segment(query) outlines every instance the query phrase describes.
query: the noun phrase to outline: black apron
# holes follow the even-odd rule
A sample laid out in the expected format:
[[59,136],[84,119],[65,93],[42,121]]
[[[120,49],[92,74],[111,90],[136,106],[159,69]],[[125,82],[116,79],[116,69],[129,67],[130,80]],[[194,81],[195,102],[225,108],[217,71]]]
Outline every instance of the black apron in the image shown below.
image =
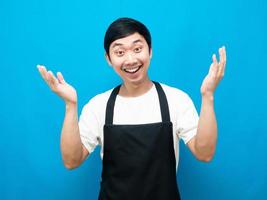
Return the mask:
[[103,166],[102,177],[99,200],[179,200],[180,198],[176,178],[176,162],[173,141],[173,130],[169,112],[168,104],[165,93],[159,83],[154,82],[159,98],[162,122],[132,125],[117,125],[113,124],[113,116],[116,97],[119,92],[120,86],[117,86],[112,92],[107,103],[105,124],[104,127],[104,143]]

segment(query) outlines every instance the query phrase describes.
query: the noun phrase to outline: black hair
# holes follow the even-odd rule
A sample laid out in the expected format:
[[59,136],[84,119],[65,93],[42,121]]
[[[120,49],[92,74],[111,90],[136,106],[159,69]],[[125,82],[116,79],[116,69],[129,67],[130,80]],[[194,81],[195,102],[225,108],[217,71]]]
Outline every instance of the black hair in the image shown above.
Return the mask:
[[146,26],[142,23],[134,19],[130,18],[120,18],[111,23],[107,30],[105,34],[104,41],[104,47],[107,54],[108,56],[109,54],[109,48],[111,43],[116,40],[122,38],[126,37],[137,32],[138,33],[143,36],[147,43],[150,51],[151,47],[151,36],[149,31]]

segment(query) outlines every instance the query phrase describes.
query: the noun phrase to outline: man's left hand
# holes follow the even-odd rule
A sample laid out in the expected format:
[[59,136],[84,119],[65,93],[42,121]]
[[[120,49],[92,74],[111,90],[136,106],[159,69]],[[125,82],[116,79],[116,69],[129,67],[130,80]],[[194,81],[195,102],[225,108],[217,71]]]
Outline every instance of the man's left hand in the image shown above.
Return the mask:
[[201,86],[201,92],[202,96],[211,95],[212,97],[214,93],[217,86],[223,77],[224,76],[226,61],[226,51],[224,46],[220,48],[219,49],[219,53],[220,59],[218,63],[215,53],[212,57],[213,62],[210,66],[209,72],[205,78],[204,79]]

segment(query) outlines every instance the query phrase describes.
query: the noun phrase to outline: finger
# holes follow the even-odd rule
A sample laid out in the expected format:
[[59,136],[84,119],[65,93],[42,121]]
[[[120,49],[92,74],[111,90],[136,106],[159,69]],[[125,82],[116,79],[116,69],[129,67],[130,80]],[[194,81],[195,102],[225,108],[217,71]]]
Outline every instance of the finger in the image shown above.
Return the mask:
[[224,60],[224,53],[223,48],[219,48],[219,53],[220,59],[219,64],[223,64]]
[[220,48],[219,52],[220,50],[220,64],[225,65],[226,60],[226,56],[225,47],[223,46],[224,47]]
[[226,49],[224,45],[223,47],[224,59],[224,64],[226,64]]
[[215,54],[213,54],[212,58],[213,62],[212,65],[212,69],[215,74],[217,74],[218,70],[218,62]]
[[224,64],[220,64],[219,67],[217,74],[217,77],[220,79],[224,76],[225,66]]
[[57,77],[60,83],[64,83],[62,84],[66,83],[63,76],[61,72],[57,72]]
[[227,55],[226,54],[226,50],[225,46],[223,47],[224,51],[224,65],[223,74],[224,76],[226,65]]
[[46,66],[41,65],[37,65],[38,70],[42,77],[46,82],[48,81],[47,76],[47,71],[45,67]]
[[217,59],[215,54],[213,54],[212,58],[213,64],[217,65],[218,64]]
[[51,89],[54,89],[58,83],[58,81],[56,77],[54,75],[52,71],[48,71],[47,75],[48,77],[49,84],[51,87]]
[[219,78],[222,78],[224,75],[226,60],[226,53],[224,45],[221,49],[220,47],[219,53],[220,51],[220,60],[218,74]]
[[223,61],[224,59],[222,70],[222,76],[224,76],[226,65],[226,50],[224,45],[223,48]]
[[38,63],[37,67],[39,71],[41,71],[45,70],[46,72],[46,67],[43,65],[39,65]]

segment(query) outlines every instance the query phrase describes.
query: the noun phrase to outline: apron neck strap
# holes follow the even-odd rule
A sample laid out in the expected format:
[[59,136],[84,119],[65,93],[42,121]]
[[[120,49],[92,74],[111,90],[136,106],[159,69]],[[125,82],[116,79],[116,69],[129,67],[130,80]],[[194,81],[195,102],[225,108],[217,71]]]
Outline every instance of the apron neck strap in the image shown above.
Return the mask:
[[106,111],[105,124],[113,124],[114,107],[116,98],[118,93],[119,93],[119,92],[121,85],[118,85],[118,86],[114,88],[108,100],[106,107]]
[[165,93],[163,89],[159,83],[153,81],[154,85],[155,84],[157,91],[159,99],[161,112],[162,120],[162,122],[170,122],[170,117],[168,103]]
[[[154,81],[153,82],[155,85],[158,95],[160,106],[162,121],[163,122],[170,122],[170,117],[168,103],[165,93],[163,90],[163,89],[159,83]],[[113,122],[114,108],[117,95],[119,92],[121,85],[118,85],[118,86],[114,88],[108,100],[106,108],[106,113],[105,124],[113,124]]]

